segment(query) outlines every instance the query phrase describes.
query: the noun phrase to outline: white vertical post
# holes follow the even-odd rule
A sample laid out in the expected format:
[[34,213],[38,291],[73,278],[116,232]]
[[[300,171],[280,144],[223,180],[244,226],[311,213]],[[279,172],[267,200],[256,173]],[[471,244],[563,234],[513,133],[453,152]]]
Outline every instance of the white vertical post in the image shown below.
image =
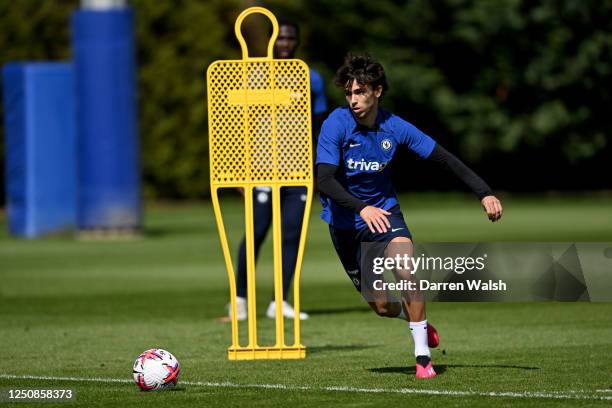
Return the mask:
[[81,8],[88,10],[95,10],[102,11],[112,9],[121,8],[125,8],[127,5],[127,0],[81,0]]

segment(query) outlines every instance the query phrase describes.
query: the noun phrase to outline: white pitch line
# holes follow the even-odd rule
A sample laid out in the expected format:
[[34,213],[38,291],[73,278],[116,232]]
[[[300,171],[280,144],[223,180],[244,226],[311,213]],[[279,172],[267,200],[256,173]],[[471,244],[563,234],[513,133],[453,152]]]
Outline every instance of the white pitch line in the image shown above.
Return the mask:
[[[514,392],[500,392],[445,390],[402,388],[398,389],[376,388],[362,388],[346,386],[299,386],[279,384],[244,384],[223,382],[179,381],[183,385],[222,388],[242,388],[275,389],[290,391],[317,391],[332,392],[410,394],[421,395],[462,397],[471,396],[511,398],[532,398],[586,400],[612,400],[612,396],[587,394],[591,391],[536,391]],[[66,377],[23,375],[0,374],[0,379],[35,380],[108,383],[123,383],[128,384],[134,382],[130,379]],[[612,390],[596,390],[596,392],[607,392]]]

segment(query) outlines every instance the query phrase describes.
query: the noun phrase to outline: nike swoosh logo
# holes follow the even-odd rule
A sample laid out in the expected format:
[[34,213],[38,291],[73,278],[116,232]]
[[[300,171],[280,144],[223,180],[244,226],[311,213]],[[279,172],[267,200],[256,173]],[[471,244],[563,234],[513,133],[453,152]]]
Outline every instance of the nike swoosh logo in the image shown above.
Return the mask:
[[360,143],[358,144],[349,144],[349,146],[350,148],[359,146],[362,144]]
[[401,230],[404,228],[402,227],[400,228],[394,228],[390,231],[395,232],[399,230]]

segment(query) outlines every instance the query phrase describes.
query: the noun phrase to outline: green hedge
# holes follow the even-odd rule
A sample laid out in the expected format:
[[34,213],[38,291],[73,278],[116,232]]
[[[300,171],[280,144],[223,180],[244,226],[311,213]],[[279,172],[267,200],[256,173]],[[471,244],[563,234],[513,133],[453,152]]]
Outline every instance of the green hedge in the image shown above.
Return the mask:
[[[535,2],[515,0],[486,1],[448,0],[377,1],[321,0],[271,0],[264,3],[275,12],[301,21],[303,39],[299,56],[316,66],[326,79],[331,106],[344,103],[342,95],[330,84],[333,73],[347,51],[369,51],[386,65],[392,86],[384,104],[412,121],[473,164],[494,169],[497,157],[520,161],[527,154],[554,157],[555,165],[605,164],[610,151],[612,68],[612,3],[571,0]],[[197,198],[208,195],[207,113],[205,99],[205,69],[212,61],[240,56],[232,28],[237,14],[252,3],[243,1],[167,1],[131,0],[137,15],[139,117],[144,185],[146,197]],[[69,19],[78,1],[21,0],[0,2],[0,63],[16,60],[63,59],[70,58]],[[265,21],[254,19],[246,28],[262,50],[265,46],[267,27]],[[510,177],[504,188],[521,188]],[[521,165],[530,166],[527,159]]]

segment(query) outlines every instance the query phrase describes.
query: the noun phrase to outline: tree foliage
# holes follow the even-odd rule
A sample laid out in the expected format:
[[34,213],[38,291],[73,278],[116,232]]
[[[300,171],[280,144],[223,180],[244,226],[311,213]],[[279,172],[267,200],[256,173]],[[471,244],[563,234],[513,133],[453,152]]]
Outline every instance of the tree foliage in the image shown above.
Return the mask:
[[[261,3],[277,14],[295,18],[301,25],[302,45],[298,55],[323,73],[332,105],[344,104],[342,93],[333,88],[331,78],[347,52],[368,52],[381,60],[389,73],[391,89],[383,105],[411,121],[479,169],[494,169],[501,163],[523,168],[526,175],[538,171],[542,166],[555,167],[555,174],[542,178],[539,187],[569,187],[555,180],[576,172],[589,179],[591,184],[570,183],[569,188],[606,187],[605,179],[594,174],[610,159],[612,62],[612,2],[569,0],[530,1],[526,0],[410,0],[382,0],[374,2],[351,0],[271,0]],[[187,0],[163,1],[133,0],[137,18],[139,107],[143,173],[146,194],[150,197],[202,197],[208,193],[207,114],[205,96],[205,69],[213,60],[239,57],[239,48],[232,29],[237,14],[253,2],[213,0],[204,2]],[[77,1],[21,0],[17,2],[0,2],[0,32],[1,62],[25,59],[64,59],[69,57],[69,17]],[[267,25],[256,21],[248,30],[259,46],[266,41]],[[524,180],[500,176],[499,183],[505,188],[525,189]]]
[[215,60],[236,58],[238,54],[233,37],[233,24],[240,8],[234,3],[222,0],[199,2],[194,1],[156,2],[145,0],[132,1],[137,13],[137,28],[140,108],[140,130],[142,142],[142,163],[147,196],[184,197],[201,197],[208,194],[208,149],[206,87],[205,77],[207,66]]
[[[279,0],[266,3],[304,21],[308,30],[306,43],[326,45],[304,48],[306,58],[322,62],[329,67],[338,67],[345,52],[369,52],[382,60],[387,69],[393,89],[384,103],[389,107],[452,139],[465,155],[476,161],[491,151],[519,153],[522,147],[543,147],[558,152],[570,162],[591,158],[603,149],[610,135],[610,101],[612,85],[612,3],[576,0],[533,2],[517,0],[482,1],[455,0],[431,1],[424,0],[367,2],[310,0],[286,4]],[[321,16],[334,16],[333,22]],[[339,95],[338,91],[330,90],[331,95]]]

